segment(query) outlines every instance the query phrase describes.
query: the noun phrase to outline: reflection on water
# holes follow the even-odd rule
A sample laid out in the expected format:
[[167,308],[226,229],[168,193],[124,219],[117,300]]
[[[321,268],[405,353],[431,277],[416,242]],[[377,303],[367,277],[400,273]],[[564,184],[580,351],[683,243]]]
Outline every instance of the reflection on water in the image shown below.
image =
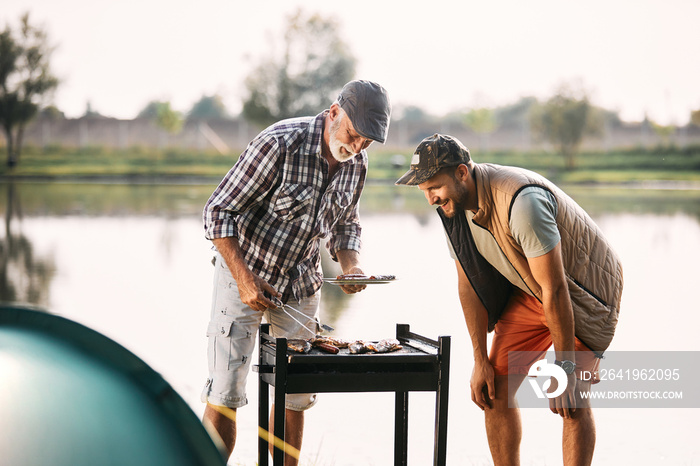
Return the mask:
[[[126,346],[163,374],[198,414],[203,408],[198,398],[206,373],[206,344],[204,334],[209,313],[212,274],[210,245],[203,237],[201,210],[214,186],[155,186],[42,184],[22,183],[0,185],[0,204],[5,221],[0,248],[0,300],[35,303],[94,328]],[[437,216],[417,189],[389,186],[368,186],[361,203],[363,227],[363,267],[369,273],[393,273],[399,278],[395,283],[370,287],[359,295],[345,296],[337,286],[323,285],[322,316],[341,337],[384,338],[393,335],[396,322],[409,323],[412,329],[427,336],[453,335],[453,354],[448,451],[449,464],[490,464],[481,412],[469,401],[468,382],[471,369],[471,352],[456,293],[456,278]],[[612,349],[698,350],[694,267],[700,260],[700,192],[593,189],[572,188],[567,190],[594,217],[622,257],[625,271],[622,317]],[[393,397],[387,394],[355,395],[322,395],[319,405],[308,413],[305,451],[310,464],[390,464],[393,446],[392,425]],[[597,413],[599,440],[596,464],[646,463],[663,457],[668,465],[684,461],[693,453],[693,413],[665,410],[642,413],[646,422],[633,422],[639,412],[607,410]],[[560,456],[551,439],[560,436],[559,423],[547,413],[522,413],[526,424],[523,454],[530,464],[559,464]],[[431,463],[433,400],[419,394],[412,400],[409,454],[412,464]],[[242,464],[256,464],[256,411],[241,408],[237,460]],[[619,425],[628,425],[634,446],[620,451],[617,447],[629,438],[620,436]],[[324,254],[323,265],[326,276],[337,274],[337,266]],[[255,378],[249,378],[249,404],[257,404]],[[364,449],[347,449],[347,429]],[[673,426],[661,432],[647,427],[651,425]],[[528,431],[528,425],[537,425],[537,434]]]
[[5,208],[4,217],[4,235],[0,244],[0,301],[13,302],[23,302],[47,306],[49,302],[49,286],[55,271],[55,266],[53,258],[50,254],[43,256],[35,252],[30,238],[23,233],[19,225],[23,217],[21,201],[14,184],[7,184],[5,188],[5,197],[3,204]]
[[[46,306],[50,305],[49,286],[61,264],[56,264],[53,250],[35,251],[32,237],[21,227],[30,219],[43,219],[48,234],[53,227],[52,223],[69,218],[88,218],[91,224],[104,223],[106,218],[136,222],[140,219],[159,219],[164,220],[188,219],[199,222],[201,209],[212,190],[213,186],[61,184],[6,183],[0,190],[0,204],[5,222],[3,241],[0,245],[0,300],[24,302]],[[700,221],[700,194],[694,191],[615,189],[597,189],[573,187],[566,190],[595,218],[645,215],[657,216],[662,223],[667,216],[682,215]],[[416,189],[386,185],[367,187],[362,200],[362,216],[395,214],[411,216],[420,226],[427,226],[434,218],[433,208],[427,205],[421,193]],[[348,298],[337,287],[324,291],[324,303],[333,321],[342,312]],[[178,253],[172,250],[171,230],[165,227],[157,247],[162,248],[166,256]],[[322,264],[327,277],[339,273],[339,267],[325,253],[322,257]],[[118,239],[115,244],[101,245],[107,247],[121,247]],[[83,236],[82,232],[76,231],[70,235]],[[85,238],[86,243],[91,243],[91,238]]]

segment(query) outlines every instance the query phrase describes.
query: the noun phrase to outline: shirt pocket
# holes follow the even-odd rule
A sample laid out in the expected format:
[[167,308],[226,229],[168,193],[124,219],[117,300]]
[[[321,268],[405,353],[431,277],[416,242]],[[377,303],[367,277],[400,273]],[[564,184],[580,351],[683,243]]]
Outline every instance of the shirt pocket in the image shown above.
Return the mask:
[[297,184],[285,184],[280,189],[274,201],[273,210],[274,215],[285,222],[300,221],[309,214],[314,192],[313,187]]
[[353,193],[342,191],[331,191],[325,194],[324,200],[319,210],[319,214],[318,218],[321,226],[321,233],[324,235],[329,232],[342,216],[346,213],[347,209],[351,206],[353,198]]

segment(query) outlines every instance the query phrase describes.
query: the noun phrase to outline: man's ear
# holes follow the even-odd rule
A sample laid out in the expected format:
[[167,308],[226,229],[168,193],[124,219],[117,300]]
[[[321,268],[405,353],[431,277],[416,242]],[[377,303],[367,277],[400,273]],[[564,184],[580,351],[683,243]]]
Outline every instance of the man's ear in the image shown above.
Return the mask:
[[331,121],[335,120],[340,114],[340,110],[341,110],[338,103],[334,103],[330,106],[330,110],[329,114]]
[[455,172],[455,176],[461,181],[466,182],[469,176],[469,170],[466,164],[461,164],[456,168]]

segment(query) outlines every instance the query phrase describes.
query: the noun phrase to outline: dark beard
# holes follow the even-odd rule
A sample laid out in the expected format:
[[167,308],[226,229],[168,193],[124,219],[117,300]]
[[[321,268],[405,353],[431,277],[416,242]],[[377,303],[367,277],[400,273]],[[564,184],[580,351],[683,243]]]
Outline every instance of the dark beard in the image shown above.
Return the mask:
[[450,202],[453,204],[454,208],[452,212],[448,213],[441,207],[440,208],[447,218],[451,218],[455,216],[457,212],[466,210],[468,195],[469,194],[468,189],[461,184],[455,180],[455,192],[454,197],[450,198]]

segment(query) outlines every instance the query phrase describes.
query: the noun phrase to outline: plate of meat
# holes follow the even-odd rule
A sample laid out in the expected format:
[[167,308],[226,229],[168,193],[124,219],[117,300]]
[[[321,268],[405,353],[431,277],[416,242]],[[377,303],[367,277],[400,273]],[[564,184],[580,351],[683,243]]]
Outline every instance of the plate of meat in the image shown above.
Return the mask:
[[357,285],[380,284],[387,284],[397,279],[394,275],[382,274],[373,275],[357,274],[341,274],[334,278],[324,278],[324,282],[336,285]]

